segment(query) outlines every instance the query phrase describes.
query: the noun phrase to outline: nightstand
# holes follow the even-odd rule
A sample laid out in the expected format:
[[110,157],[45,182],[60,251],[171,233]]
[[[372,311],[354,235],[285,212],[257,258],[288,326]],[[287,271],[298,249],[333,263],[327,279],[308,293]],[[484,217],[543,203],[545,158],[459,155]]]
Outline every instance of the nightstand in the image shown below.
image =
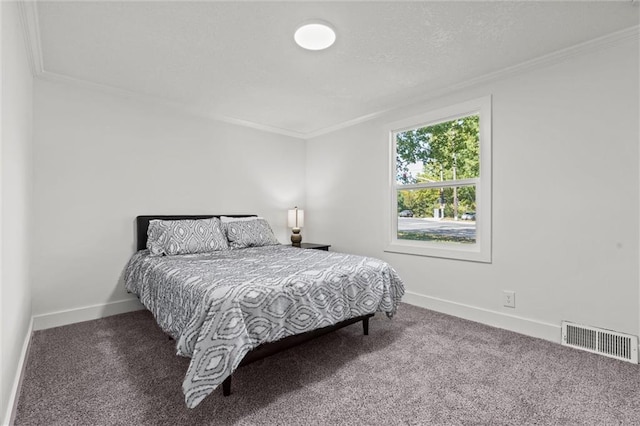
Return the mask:
[[318,250],[329,251],[329,247],[332,245],[323,244],[309,243],[304,243],[304,242],[299,245],[295,245],[291,244],[291,246],[306,249],[314,249]]

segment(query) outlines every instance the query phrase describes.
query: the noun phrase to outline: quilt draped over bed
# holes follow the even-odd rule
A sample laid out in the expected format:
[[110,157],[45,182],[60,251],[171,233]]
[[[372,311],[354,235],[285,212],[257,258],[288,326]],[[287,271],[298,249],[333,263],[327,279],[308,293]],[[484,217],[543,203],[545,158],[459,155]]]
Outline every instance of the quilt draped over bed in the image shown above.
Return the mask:
[[403,283],[391,265],[377,259],[334,252],[302,249],[278,245],[191,255],[169,256],[151,256],[146,249],[134,254],[126,266],[125,285],[128,291],[137,295],[146,308],[152,312],[161,328],[177,340],[177,354],[192,358],[183,383],[186,405],[192,409],[232,374],[247,353],[261,344],[335,324],[344,320],[376,312],[384,312],[392,316],[404,292]]

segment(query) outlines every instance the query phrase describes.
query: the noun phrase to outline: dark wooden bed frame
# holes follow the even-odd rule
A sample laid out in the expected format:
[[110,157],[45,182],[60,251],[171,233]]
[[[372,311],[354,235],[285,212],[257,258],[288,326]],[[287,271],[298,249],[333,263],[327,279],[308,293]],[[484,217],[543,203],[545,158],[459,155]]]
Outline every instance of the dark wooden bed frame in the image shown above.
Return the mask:
[[[369,319],[375,315],[372,313],[365,315],[349,319],[333,325],[299,334],[290,336],[277,341],[263,344],[248,352],[240,363],[238,367],[246,365],[298,345],[315,338],[355,323],[362,321],[364,335],[368,335]],[[155,219],[168,220],[205,219],[222,216],[224,215],[146,215],[136,217],[136,242],[137,250],[142,250],[146,248],[147,238],[147,233],[150,221]],[[231,394],[231,375],[223,383],[223,395],[227,396]],[[240,215],[234,214],[223,216],[236,217],[254,217],[257,215]]]

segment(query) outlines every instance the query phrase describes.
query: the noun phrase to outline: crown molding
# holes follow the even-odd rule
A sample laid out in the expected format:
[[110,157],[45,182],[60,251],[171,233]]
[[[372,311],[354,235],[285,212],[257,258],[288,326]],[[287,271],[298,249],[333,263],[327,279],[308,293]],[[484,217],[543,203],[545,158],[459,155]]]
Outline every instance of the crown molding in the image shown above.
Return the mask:
[[34,77],[46,81],[70,84],[99,91],[105,93],[136,99],[143,102],[150,102],[158,106],[158,104],[197,116],[253,129],[301,139],[305,139],[305,134],[300,132],[276,127],[237,118],[211,113],[194,106],[138,92],[98,83],[44,70],[39,21],[37,9],[37,0],[18,0],[17,4],[22,24],[29,64]]
[[19,0],[17,4],[22,24],[28,59],[31,70],[34,77],[38,77],[44,70],[43,63],[43,59],[39,26],[37,7],[37,2],[34,0]]
[[638,40],[640,36],[640,25],[631,27],[590,40],[490,73],[447,86],[431,89],[416,87],[415,91],[419,94],[399,104],[356,117],[337,124],[308,132],[304,132],[271,126],[251,121],[208,112],[199,107],[113,86],[97,83],[47,71],[44,68],[36,0],[18,0],[18,6],[20,11],[30,64],[34,77],[49,81],[72,84],[145,102],[152,102],[155,106],[159,104],[198,116],[240,126],[305,140],[324,135],[378,118],[386,114],[423,103],[429,100],[462,90],[490,83],[521,74],[536,69],[556,64],[575,56],[585,54],[632,40]]
[[38,79],[50,82],[67,84],[86,89],[135,100],[142,103],[147,103],[157,106],[161,106],[199,117],[262,131],[300,139],[305,139],[305,134],[303,133],[227,116],[217,114],[206,111],[199,107],[176,101],[139,92],[121,88],[115,86],[107,85],[47,71],[43,71],[36,75]]
[[305,134],[305,138],[309,139],[327,134],[377,118],[389,113],[420,104],[426,101],[465,89],[469,89],[478,86],[491,83],[562,62],[572,57],[590,53],[628,41],[640,39],[640,25],[628,28],[575,45],[508,67],[451,85],[435,89],[415,90],[421,93],[400,104],[343,122],[336,125],[316,130]]

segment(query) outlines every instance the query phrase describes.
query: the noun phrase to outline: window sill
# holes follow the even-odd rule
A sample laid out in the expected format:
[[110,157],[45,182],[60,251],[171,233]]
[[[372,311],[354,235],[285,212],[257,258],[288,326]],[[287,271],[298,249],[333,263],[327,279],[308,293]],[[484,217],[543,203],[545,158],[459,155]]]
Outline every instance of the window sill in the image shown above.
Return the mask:
[[491,254],[488,250],[481,251],[477,244],[470,244],[466,245],[451,243],[437,243],[437,245],[428,245],[423,242],[400,241],[396,241],[387,245],[384,250],[386,252],[448,259],[486,263],[492,263]]

